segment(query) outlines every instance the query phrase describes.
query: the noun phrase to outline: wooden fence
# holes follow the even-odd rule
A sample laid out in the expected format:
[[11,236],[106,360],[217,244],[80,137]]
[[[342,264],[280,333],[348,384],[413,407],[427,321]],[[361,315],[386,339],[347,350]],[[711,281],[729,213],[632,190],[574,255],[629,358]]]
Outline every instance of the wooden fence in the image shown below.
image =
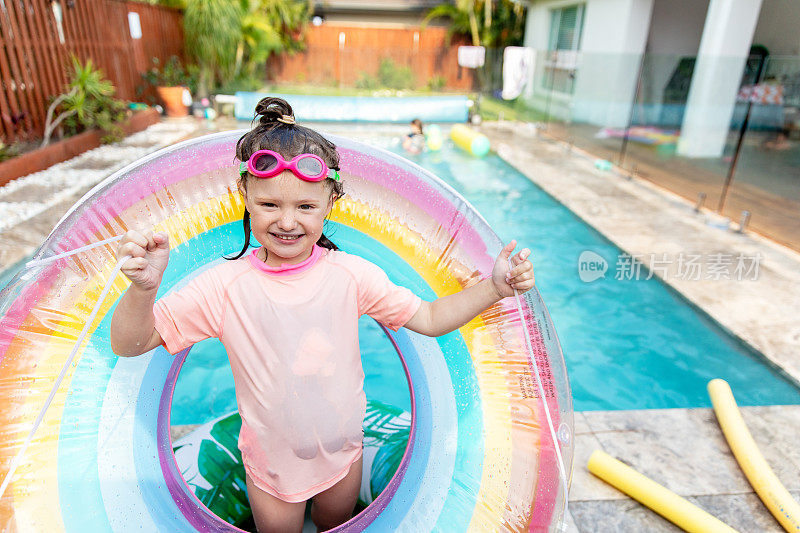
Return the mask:
[[[0,118],[0,140],[8,144],[37,138],[42,135],[48,106],[54,97],[65,91],[73,53],[83,62],[90,58],[115,85],[119,99],[137,100],[136,87],[142,84],[141,73],[150,68],[152,56],[165,61],[171,54],[183,58],[182,16],[179,11],[131,1],[107,0],[0,0]],[[131,31],[136,29],[135,20],[138,16],[141,38],[132,38]]]
[[384,26],[327,23],[308,29],[306,40],[307,50],[293,55],[284,54],[271,59],[268,68],[268,78],[277,83],[310,83],[322,85],[353,87],[360,80],[364,81],[368,78],[377,79],[379,68],[382,61],[389,59],[395,69],[410,69],[413,88],[424,88],[430,84],[443,83],[443,89],[456,90],[474,90],[477,82],[474,70],[459,67],[457,63],[457,50],[459,45],[470,44],[464,39],[454,38],[450,44],[446,43],[446,28],[428,25],[424,30],[413,26]]

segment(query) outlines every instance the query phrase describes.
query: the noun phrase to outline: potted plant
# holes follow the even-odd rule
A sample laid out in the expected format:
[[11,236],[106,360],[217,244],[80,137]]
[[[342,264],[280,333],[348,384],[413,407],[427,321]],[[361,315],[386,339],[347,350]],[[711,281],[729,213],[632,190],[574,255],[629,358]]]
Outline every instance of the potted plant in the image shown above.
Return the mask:
[[145,80],[154,86],[159,97],[164,105],[167,116],[172,117],[179,117],[188,115],[188,107],[191,103],[191,94],[188,88],[191,82],[191,77],[183,67],[178,57],[173,55],[168,59],[163,68],[159,70],[159,61],[157,57],[152,58],[153,67],[142,75]]

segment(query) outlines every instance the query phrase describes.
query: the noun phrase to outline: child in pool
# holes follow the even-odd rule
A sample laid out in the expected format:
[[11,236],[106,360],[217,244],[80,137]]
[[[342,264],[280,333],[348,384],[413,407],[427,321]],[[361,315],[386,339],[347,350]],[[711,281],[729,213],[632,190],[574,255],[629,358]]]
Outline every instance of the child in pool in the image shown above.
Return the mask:
[[422,152],[425,145],[425,136],[423,132],[423,124],[421,120],[415,117],[410,123],[412,131],[403,137],[402,146],[408,152],[414,154],[418,154]]
[[[460,327],[500,299],[532,288],[535,282],[527,248],[511,257],[516,242],[509,243],[498,256],[491,277],[457,293],[426,303],[407,289],[394,285],[380,268],[362,258],[342,252],[322,234],[323,223],[343,191],[337,171],[339,159],[335,146],[315,131],[295,124],[290,104],[278,98],[264,98],[256,107],[260,123],[237,142],[236,155],[241,162],[239,188],[244,201],[244,247],[235,259],[204,271],[185,287],[158,300],[154,299],[170,256],[167,234],[128,232],[119,247],[117,256],[131,255],[121,269],[132,282],[113,314],[110,334],[113,351],[122,356],[137,356],[163,344],[172,355],[204,338],[219,337],[226,348],[231,363],[242,426],[239,441],[246,473],[247,489],[258,531],[301,531],[306,501],[312,499],[311,517],[321,531],[341,524],[351,518],[361,483],[363,424],[366,404],[357,332],[357,317],[366,313],[393,330],[402,326],[425,335],[438,336]],[[251,231],[261,246],[246,255]]]

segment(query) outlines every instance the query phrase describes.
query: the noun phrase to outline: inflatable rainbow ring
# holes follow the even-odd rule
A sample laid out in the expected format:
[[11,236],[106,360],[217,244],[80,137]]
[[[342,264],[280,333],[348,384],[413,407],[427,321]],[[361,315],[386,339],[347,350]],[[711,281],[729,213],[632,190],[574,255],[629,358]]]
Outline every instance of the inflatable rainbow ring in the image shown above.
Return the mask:
[[[209,512],[188,488],[177,470],[169,436],[170,403],[177,375],[189,349],[174,357],[161,348],[135,358],[116,358],[108,343],[110,315],[129,282],[115,269],[115,244],[109,244],[22,271],[0,294],[0,429],[0,476],[9,481],[0,501],[0,528],[19,531],[240,531]],[[433,339],[402,329],[391,337],[406,366],[412,401],[412,428],[407,451],[390,485],[366,510],[338,529],[382,531],[545,531],[554,529],[562,519],[572,459],[572,404],[559,342],[536,289],[518,298],[506,298],[456,332]],[[341,248],[377,263],[394,279],[429,300],[461,289],[488,274],[502,245],[488,225],[460,195],[425,170],[396,155],[330,135],[339,148],[347,196],[338,202],[326,232]],[[235,186],[234,146],[242,131],[214,134],[169,147],[120,170],[88,193],[62,220],[35,256],[40,259],[123,234],[128,228],[167,230],[173,250],[161,290],[167,292],[241,246],[241,201]],[[88,332],[71,364],[65,364],[85,326]],[[84,325],[94,308],[100,309],[91,325]]]

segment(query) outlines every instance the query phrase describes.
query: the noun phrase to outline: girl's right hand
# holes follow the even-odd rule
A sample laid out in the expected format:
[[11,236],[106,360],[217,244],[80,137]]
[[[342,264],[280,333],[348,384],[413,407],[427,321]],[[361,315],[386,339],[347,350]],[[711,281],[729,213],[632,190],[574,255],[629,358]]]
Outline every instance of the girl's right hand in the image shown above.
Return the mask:
[[121,270],[131,281],[137,287],[142,290],[153,290],[159,287],[164,272],[167,266],[169,258],[169,243],[168,234],[161,232],[143,234],[132,230],[127,232],[123,238],[117,251],[117,260],[127,255],[132,256],[123,265]]

